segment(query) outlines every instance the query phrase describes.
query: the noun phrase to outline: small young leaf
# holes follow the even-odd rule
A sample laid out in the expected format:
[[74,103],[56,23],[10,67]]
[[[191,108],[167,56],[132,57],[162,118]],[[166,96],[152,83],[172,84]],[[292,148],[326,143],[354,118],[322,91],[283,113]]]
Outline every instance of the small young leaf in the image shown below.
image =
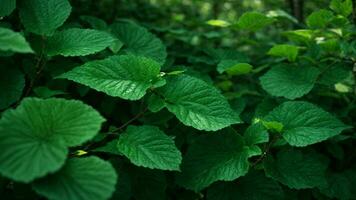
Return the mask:
[[344,17],[348,17],[351,13],[352,15],[353,8],[353,4],[352,0],[332,0],[330,4],[330,8],[337,13],[338,13],[344,16]]

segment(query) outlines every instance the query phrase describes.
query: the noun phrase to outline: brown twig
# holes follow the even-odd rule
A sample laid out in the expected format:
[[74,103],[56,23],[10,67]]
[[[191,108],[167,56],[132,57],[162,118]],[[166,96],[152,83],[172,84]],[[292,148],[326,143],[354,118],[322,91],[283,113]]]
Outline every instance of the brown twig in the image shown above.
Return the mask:
[[267,145],[265,145],[262,155],[254,162],[251,165],[251,167],[255,167],[258,163],[262,162],[267,156],[267,155],[269,152],[272,146],[280,137],[281,136],[276,134],[272,139],[272,140],[267,143]]

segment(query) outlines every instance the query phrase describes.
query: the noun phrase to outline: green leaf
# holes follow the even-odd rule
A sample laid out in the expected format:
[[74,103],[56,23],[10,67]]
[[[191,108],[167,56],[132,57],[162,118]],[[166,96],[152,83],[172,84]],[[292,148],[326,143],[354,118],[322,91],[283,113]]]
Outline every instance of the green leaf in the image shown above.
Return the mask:
[[0,121],[0,147],[3,151],[0,151],[0,173],[4,176],[14,180],[27,183],[37,178],[42,177],[49,173],[57,171],[64,163],[68,152],[67,147],[77,146],[93,138],[99,130],[104,120],[97,111],[79,101],[59,99],[54,98],[45,100],[34,98],[26,98],[15,110],[9,110],[4,113]]
[[288,149],[279,152],[275,159],[270,155],[264,163],[266,175],[272,178],[293,189],[302,189],[311,188],[327,184],[325,174],[327,168],[327,164],[323,157],[315,153],[303,153],[299,150],[292,149]]
[[314,12],[307,17],[306,22],[308,26],[308,27],[318,29],[318,28],[320,29],[325,28],[328,24],[333,18],[334,16],[332,12],[327,10],[322,9],[318,11],[316,11]]
[[16,7],[16,0],[0,0],[0,17],[2,17],[10,15]]
[[303,96],[311,91],[320,73],[318,69],[314,67],[296,66],[283,65],[274,67],[261,77],[260,78],[262,88],[272,95],[278,97],[284,97],[290,99],[295,99]]
[[160,63],[164,63],[167,56],[166,48],[159,38],[154,35],[142,27],[133,23],[125,22],[118,22],[111,25],[111,30],[114,35],[124,44],[123,50],[129,53],[133,54],[147,57],[151,58]]
[[282,104],[269,113],[264,120],[280,122],[284,125],[282,133],[283,138],[292,146],[297,146],[301,147],[317,143],[339,134],[350,126],[347,126],[330,114],[322,109],[310,103],[301,101],[290,101]]
[[53,34],[55,30],[63,24],[69,16],[71,11],[71,6],[68,0],[26,0],[24,1],[19,1],[20,17],[23,24],[27,31],[37,34],[42,35],[49,35]]
[[33,51],[30,46],[29,44],[23,36],[19,33],[12,31],[11,29],[3,28],[0,27],[0,50],[3,51],[9,51],[23,53],[33,53]]
[[73,158],[68,160],[64,167],[57,172],[34,182],[33,189],[38,193],[50,199],[55,200],[104,200],[109,199],[114,191],[117,180],[117,175],[115,170],[109,162],[98,158],[98,157],[90,156],[92,157],[80,158]]
[[268,17],[261,13],[257,12],[246,12],[240,17],[237,23],[238,27],[247,30],[252,31],[256,31],[270,24],[274,21],[273,19]]
[[268,132],[264,126],[260,123],[255,123],[251,125],[246,129],[244,136],[245,141],[247,145],[253,145],[268,142],[269,138],[269,136]]
[[174,140],[161,131],[160,129],[154,126],[146,126],[129,126],[125,132],[121,135],[117,144],[118,150],[126,156],[134,164],[138,166],[148,167],[152,169],[173,170],[179,170],[182,158],[180,152],[175,145]]
[[202,135],[192,143],[183,159],[182,172],[177,177],[178,183],[184,187],[196,191],[200,191],[214,182],[219,181],[231,181],[236,179],[241,176],[245,175],[248,171],[249,167],[248,156],[248,150],[245,148],[242,137],[236,133],[226,132],[216,134]]
[[246,63],[240,63],[239,61],[235,60],[223,60],[218,64],[217,71],[220,73],[226,72],[227,74],[232,75],[238,75],[247,74],[251,71],[253,67],[250,64]]
[[89,16],[85,15],[84,16],[80,16],[80,19],[85,22],[89,24],[91,27],[91,28],[104,31],[108,29],[108,26],[105,21],[99,18],[93,16]]
[[121,56],[113,56],[102,60],[92,61],[87,63],[59,76],[59,78],[64,78],[82,84],[111,96],[131,100],[137,100],[141,98],[146,94],[146,90],[153,86],[155,80],[158,76],[160,72],[160,65],[153,60],[144,57],[140,57],[132,55],[125,55]]
[[351,13],[352,15],[353,8],[353,4],[352,0],[332,0],[330,4],[330,8],[337,13],[338,13],[344,16],[344,17],[348,17]]
[[110,34],[105,32],[92,29],[86,29],[73,28],[62,31],[56,32],[53,36],[48,38],[47,45],[47,55],[52,56],[58,55],[67,56],[84,56],[96,53],[101,51],[113,44],[115,40]]
[[275,45],[268,51],[268,55],[283,57],[287,58],[290,62],[294,62],[296,59],[298,55],[298,52],[299,50],[297,46],[285,44],[281,44],[283,45]]
[[188,126],[191,126],[199,130],[215,131],[237,123],[241,122],[238,116],[231,108],[227,101],[220,93],[217,89],[205,82],[197,78],[185,75],[181,75],[174,77],[170,77],[167,81],[166,87],[158,88],[158,92],[162,94],[165,99],[167,109],[171,112],[184,124]]
[[281,200],[285,199],[284,197],[284,193],[281,186],[275,181],[266,177],[262,172],[252,171],[245,176],[240,178],[234,182],[221,182],[214,185],[208,189],[207,196],[207,200],[268,200]]
[[25,79],[23,74],[17,69],[13,67],[7,67],[1,66],[0,69],[0,110],[6,108],[20,99],[22,93],[25,86]]

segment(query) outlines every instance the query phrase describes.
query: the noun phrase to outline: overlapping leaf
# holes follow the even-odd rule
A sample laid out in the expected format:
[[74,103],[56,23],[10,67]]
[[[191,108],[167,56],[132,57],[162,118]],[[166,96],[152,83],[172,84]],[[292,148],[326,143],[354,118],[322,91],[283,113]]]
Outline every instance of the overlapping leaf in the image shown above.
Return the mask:
[[16,0],[1,0],[0,5],[1,3],[0,10],[0,17],[3,17],[8,15],[11,14],[16,7]]
[[166,106],[169,111],[175,114],[178,119],[184,124],[200,130],[215,131],[240,122],[238,115],[232,110],[229,104],[216,88],[197,78],[185,75],[168,78],[166,86],[158,89],[158,92],[164,96],[166,102]]
[[156,62],[148,58],[131,55],[124,55],[122,56],[114,56],[101,60],[93,61],[86,63],[58,77],[61,78],[65,78],[90,87],[98,91],[100,91],[112,96],[130,100],[136,100],[142,98],[145,94],[147,89],[149,89],[153,85],[159,74],[160,70],[160,65]]
[[136,165],[155,169],[170,170],[179,170],[181,161],[182,160],[180,151],[177,148],[174,143],[174,140],[168,136],[156,127],[155,126],[144,126],[129,126],[125,132],[120,137],[117,146],[119,151],[129,158],[132,163]]
[[0,68],[0,110],[6,108],[17,101],[21,96],[23,90],[25,86],[25,80],[24,75],[18,70],[19,69],[2,66]]
[[327,168],[327,164],[323,157],[322,157],[317,154],[309,152],[310,153],[302,153],[300,150],[288,149],[282,151],[278,153],[276,158],[269,157],[264,164],[265,171],[268,176],[293,189],[302,189],[311,188],[324,185],[326,184],[326,177],[325,173]]
[[57,31],[52,37],[48,38],[46,50],[49,56],[59,55],[68,56],[85,56],[91,54],[96,53],[103,50],[113,44],[115,40],[111,35],[105,32],[92,29],[85,29],[73,28],[62,31]]
[[159,38],[154,35],[142,27],[133,23],[127,22],[117,22],[110,26],[112,32],[124,45],[124,51],[133,54],[147,57],[151,58],[160,63],[164,63],[167,55],[166,48]]
[[67,147],[76,146],[82,144],[95,136],[99,130],[104,120],[99,113],[89,106],[75,100],[53,99],[42,100],[35,98],[26,98],[15,110],[10,110],[4,113],[0,121],[0,147],[3,151],[0,151],[0,172],[3,176],[8,177],[14,180],[24,182],[29,182],[35,179],[58,170],[64,163],[68,152]]
[[29,44],[23,36],[19,33],[17,33],[11,30],[12,29],[2,28],[0,26],[0,50],[3,51],[9,51],[23,53],[32,53],[33,51],[30,46]]
[[35,33],[41,35],[49,35],[53,34],[55,30],[63,24],[69,16],[71,11],[71,6],[67,0],[26,0],[24,1],[19,1],[20,16],[21,20],[27,31]]
[[58,200],[105,200],[110,198],[115,189],[115,185],[117,181],[117,175],[112,165],[108,162],[95,157],[89,157],[85,158],[73,158],[68,160],[64,167],[54,174],[50,175],[35,182],[33,187],[35,191],[49,199]]
[[279,122],[283,124],[282,136],[290,145],[295,146],[305,146],[317,143],[339,134],[344,130],[350,128],[344,124],[339,120],[333,116],[329,113],[318,107],[310,103],[301,101],[290,101],[282,104],[269,113],[265,118],[268,121],[274,121]]
[[289,99],[293,99],[301,97],[311,91],[320,73],[318,69],[313,67],[295,66],[291,66],[283,65],[274,67],[261,77],[260,78],[262,88],[272,95],[279,97],[284,97]]
[[246,174],[249,168],[248,156],[248,152],[244,145],[242,137],[235,133],[227,132],[221,132],[223,133],[216,134],[204,135],[200,137],[191,145],[183,159],[182,172],[177,177],[178,183],[184,187],[196,191],[200,191],[214,182],[219,181],[231,181]]

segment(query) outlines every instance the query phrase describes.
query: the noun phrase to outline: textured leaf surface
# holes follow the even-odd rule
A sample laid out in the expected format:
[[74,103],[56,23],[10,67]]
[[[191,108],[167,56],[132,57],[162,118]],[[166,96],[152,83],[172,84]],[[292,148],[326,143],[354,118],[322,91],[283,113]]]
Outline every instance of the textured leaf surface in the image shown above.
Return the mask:
[[268,132],[264,126],[260,123],[256,123],[251,125],[246,129],[244,136],[245,141],[247,145],[251,145],[263,143],[268,142],[269,138],[269,136]]
[[182,172],[177,177],[178,183],[184,187],[196,191],[200,191],[214,182],[219,181],[231,181],[246,174],[249,168],[248,156],[248,152],[244,145],[242,137],[235,133],[227,132],[218,134],[204,135],[199,138],[191,145],[183,159]]
[[41,35],[51,35],[59,27],[64,23],[69,16],[71,11],[71,6],[67,0],[27,0],[23,1],[19,1],[20,15],[21,20],[27,31],[35,33]]
[[174,113],[179,120],[184,124],[200,130],[213,131],[218,130],[239,122],[240,120],[236,113],[232,110],[229,104],[217,89],[203,81],[194,77],[184,75],[179,76],[168,79],[166,86],[159,88],[159,92],[165,97],[166,102],[166,106],[170,112]]
[[101,124],[104,120],[96,110],[78,101],[59,99],[52,99],[42,100],[35,98],[27,98],[14,110],[10,110],[4,113],[0,121],[0,147],[3,151],[0,151],[0,173],[5,176],[17,181],[28,182],[57,170],[63,165],[68,151],[67,147],[79,145],[94,137],[100,129]]
[[249,173],[245,176],[240,178],[233,182],[221,182],[214,185],[208,189],[207,198],[209,200],[269,200],[281,200],[285,199],[284,197],[284,193],[280,185],[275,181],[266,177],[263,173],[254,171]]
[[160,63],[164,63],[167,55],[166,48],[159,38],[154,35],[141,26],[132,23],[124,22],[118,22],[111,25],[111,31],[120,41],[124,43],[124,50],[129,53],[133,54],[147,57],[151,58]]
[[330,4],[330,8],[334,11],[338,13],[344,15],[342,16],[348,17],[351,13],[352,15],[353,8],[353,4],[352,0],[332,0]]
[[251,31],[256,31],[270,24],[274,21],[273,19],[268,17],[261,13],[257,12],[246,12],[240,17],[237,23],[237,24],[240,28],[245,29]]
[[92,29],[86,29],[73,28],[62,31],[56,32],[52,37],[48,38],[47,49],[47,54],[50,56],[58,55],[69,56],[85,56],[91,54],[96,53],[103,50],[109,46],[113,44],[115,39],[109,34],[105,32]]
[[1,66],[0,69],[0,109],[2,109],[6,108],[17,101],[21,96],[22,94],[23,89],[25,86],[25,80],[24,76],[18,69]]
[[0,27],[0,50],[3,51],[10,51],[22,53],[32,53],[33,51],[30,46],[29,44],[23,36],[19,33],[17,33],[9,29]]
[[299,150],[287,149],[289,150],[284,150],[278,153],[276,158],[268,157],[264,164],[266,174],[270,177],[293,189],[301,189],[312,188],[317,186],[326,185],[326,180],[325,173],[327,168],[327,164],[322,157],[314,153],[303,153]]
[[320,73],[318,69],[313,67],[308,67],[296,66],[298,67],[291,66],[287,66],[281,65],[283,66],[278,66],[274,67],[261,77],[260,78],[261,84],[263,89],[267,91],[271,95],[279,97],[284,97],[289,99],[293,99],[301,97],[311,91]]
[[54,174],[50,175],[35,182],[33,187],[35,191],[49,199],[58,200],[108,200],[114,191],[117,180],[117,175],[115,170],[109,162],[100,159],[93,156],[92,157],[80,158],[73,158],[68,160],[64,167]]
[[117,146],[120,152],[124,154],[134,164],[138,166],[148,167],[152,169],[173,170],[178,170],[182,159],[180,152],[175,145],[174,140],[161,131],[160,129],[154,126],[129,126],[126,131],[120,137]]
[[327,112],[320,108],[310,103],[301,101],[290,101],[282,104],[276,108],[267,115],[265,119],[270,121],[274,121],[281,122],[284,126],[283,125],[282,135],[285,140],[292,146],[305,146],[320,142],[339,134],[344,130],[350,128],[344,124],[339,120]]
[[280,44],[282,45],[276,45],[271,48],[268,53],[269,55],[276,56],[284,57],[288,59],[288,60],[292,62],[295,61],[298,55],[299,50],[297,46],[285,44]]
[[94,89],[105,93],[111,96],[123,98],[123,99],[136,100],[141,98],[146,94],[146,90],[152,86],[160,71],[160,65],[156,62],[148,58],[129,55],[125,55],[121,56],[114,56],[101,60],[89,62],[70,71],[60,76],[59,78],[65,78],[90,87]]
[[8,15],[11,14],[16,7],[16,0],[0,0],[0,17],[3,17]]

